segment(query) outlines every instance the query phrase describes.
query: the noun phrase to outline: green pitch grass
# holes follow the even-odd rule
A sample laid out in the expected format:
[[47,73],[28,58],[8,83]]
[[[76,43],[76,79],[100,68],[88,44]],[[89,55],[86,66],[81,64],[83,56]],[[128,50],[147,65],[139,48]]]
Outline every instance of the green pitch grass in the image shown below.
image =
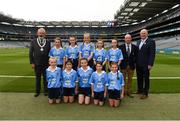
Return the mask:
[[[180,89],[179,87],[180,83],[180,79],[152,79],[150,91],[151,93],[149,98],[145,100],[140,100],[138,96],[134,94],[135,98],[131,99],[127,97],[124,98],[119,108],[110,108],[107,103],[103,107],[95,106],[92,104],[87,106],[83,105],[79,105],[76,103],[70,104],[66,104],[62,103],[58,105],[49,105],[47,102],[47,97],[41,95],[37,98],[34,98],[33,95],[35,84],[34,78],[30,77],[29,76],[33,76],[34,72],[31,68],[28,58],[28,49],[0,49],[0,120],[34,120],[44,120],[42,119],[51,120],[55,120],[59,119],[64,120],[64,119],[69,120],[115,120],[113,119],[120,120],[143,120],[147,119],[152,120],[154,119],[159,120],[179,120],[180,109],[180,102],[179,104],[180,96]],[[180,77],[180,56],[176,55],[171,55],[157,54],[155,64],[151,73],[151,77]],[[134,78],[133,85],[133,91],[136,92],[136,81]],[[29,77],[2,77],[2,75],[13,76],[27,76]],[[20,92],[22,93],[15,93]]]
[[41,94],[39,98],[34,98],[32,93],[0,93],[0,119],[6,120],[10,120],[14,119],[19,120],[44,120],[42,119],[49,120],[60,120],[58,119],[65,120],[116,120],[147,120],[145,119],[154,120],[176,120],[180,119],[179,115],[180,113],[180,109],[179,111],[180,105],[179,101],[180,99],[180,94],[150,94],[149,98],[145,100],[140,100],[135,94],[135,98],[131,99],[126,97],[122,102],[120,107],[116,108],[111,108],[106,104],[102,107],[96,106],[92,104],[87,106],[83,105],[80,105],[76,103],[70,104],[66,104],[62,103],[57,105],[49,105],[47,101],[47,97],[42,96]]
[[[34,76],[34,72],[32,68],[31,70],[31,65],[29,64],[28,49],[0,49],[0,75],[4,75],[25,76]],[[152,71],[151,72],[151,76],[154,77],[180,77],[180,56],[176,55],[171,55],[157,54],[155,64]],[[9,78],[0,77],[0,92],[34,92],[34,87],[35,83],[34,78]],[[153,93],[179,93],[180,91],[179,84],[180,86],[180,79],[152,79],[151,81],[151,85],[150,92]],[[133,91],[135,91],[136,87],[136,80],[134,80],[133,85]]]

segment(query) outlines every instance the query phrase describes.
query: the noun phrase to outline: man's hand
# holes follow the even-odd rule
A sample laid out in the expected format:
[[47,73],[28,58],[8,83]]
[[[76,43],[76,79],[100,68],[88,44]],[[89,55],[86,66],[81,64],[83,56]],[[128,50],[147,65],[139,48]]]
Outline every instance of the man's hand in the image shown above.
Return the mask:
[[152,66],[150,65],[148,65],[148,70],[151,70],[152,68]]
[[35,68],[35,64],[31,64],[33,70]]

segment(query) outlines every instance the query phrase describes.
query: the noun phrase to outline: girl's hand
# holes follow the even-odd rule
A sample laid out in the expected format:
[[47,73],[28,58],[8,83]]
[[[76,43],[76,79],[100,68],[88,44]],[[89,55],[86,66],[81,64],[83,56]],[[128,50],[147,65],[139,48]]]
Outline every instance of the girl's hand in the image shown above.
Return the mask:
[[124,94],[121,94],[121,99],[125,98],[124,97]]
[[94,97],[94,93],[93,94],[92,92],[91,97]]
[[104,98],[107,96],[105,92],[104,94]]
[[35,67],[35,64],[31,64],[32,69],[36,68]]

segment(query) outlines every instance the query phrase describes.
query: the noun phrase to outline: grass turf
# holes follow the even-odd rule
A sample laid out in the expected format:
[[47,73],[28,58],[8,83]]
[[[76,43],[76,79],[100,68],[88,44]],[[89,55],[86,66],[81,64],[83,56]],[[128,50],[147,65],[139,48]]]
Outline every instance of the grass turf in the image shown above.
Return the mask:
[[120,120],[118,119],[125,120],[143,120],[147,119],[152,120],[175,120],[180,119],[179,115],[180,113],[180,109],[179,111],[180,105],[179,101],[180,99],[180,94],[150,94],[149,98],[145,100],[140,100],[136,94],[134,99],[126,98],[122,101],[120,108],[110,108],[107,103],[102,107],[96,106],[92,104],[87,106],[83,105],[80,105],[76,103],[70,104],[66,104],[62,103],[57,105],[49,105],[47,101],[47,97],[41,95],[37,98],[34,98],[32,93],[0,93],[0,101],[1,99],[0,108],[0,119],[7,120],[11,119],[22,120],[34,120],[32,119],[41,120],[45,119],[48,120],[57,120],[55,119],[62,120],[99,120]]
[[[147,119],[152,120],[154,119],[159,120],[178,120],[180,112],[179,110],[180,106],[179,99],[180,101],[180,89],[179,87],[180,83],[179,79],[151,79],[150,97],[144,101],[140,100],[136,94],[134,99],[126,98],[122,101],[120,108],[111,108],[106,104],[102,107],[91,105],[88,106],[82,105],[81,106],[76,103],[70,104],[49,105],[47,102],[47,98],[41,95],[37,98],[33,98],[34,87],[35,83],[34,78],[10,78],[0,77],[0,119],[3,120],[15,119],[18,120],[34,120],[32,119],[41,120],[45,119],[48,120],[56,119],[67,120],[104,120],[112,120],[117,119],[126,120],[143,120]],[[28,49],[0,49],[0,75],[13,75],[30,76],[35,75],[29,63],[28,56]],[[151,76],[156,77],[180,77],[180,56],[174,55],[169,55],[157,54],[155,64],[151,72]],[[133,82],[133,92],[136,88],[136,79]],[[15,92],[26,92],[24,93],[13,93]],[[1,93],[3,92],[12,92],[10,93]],[[172,93],[170,94],[161,94],[163,93]],[[157,94],[151,94],[155,92]]]
[[[1,67],[0,71],[0,75],[13,75],[30,76],[34,75],[34,71],[32,70],[30,65],[29,62],[28,53],[28,49],[24,49],[21,48],[17,49],[0,49],[0,67]],[[156,57],[155,64],[152,71],[151,72],[151,76],[156,77],[169,77],[167,76],[174,77],[180,77],[180,56],[176,55],[171,55],[157,54]],[[0,77],[0,92],[33,92],[35,83],[34,78],[8,78]],[[151,85],[150,92],[153,93],[171,93],[180,92],[180,89],[178,85],[180,85],[180,80],[178,79],[159,79],[161,80],[152,79],[151,81]],[[135,91],[136,87],[136,80],[134,80],[133,85],[133,91]]]

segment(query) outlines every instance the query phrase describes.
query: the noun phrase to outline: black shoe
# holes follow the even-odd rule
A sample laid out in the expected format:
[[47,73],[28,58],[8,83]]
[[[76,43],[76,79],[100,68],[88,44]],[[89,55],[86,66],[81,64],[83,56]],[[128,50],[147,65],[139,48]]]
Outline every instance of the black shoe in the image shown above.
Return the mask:
[[44,92],[44,96],[47,96],[49,94],[45,93]]
[[139,98],[142,99],[147,99],[148,97],[148,95],[143,95]]
[[38,97],[40,94],[41,93],[36,93],[35,92],[34,97]]

